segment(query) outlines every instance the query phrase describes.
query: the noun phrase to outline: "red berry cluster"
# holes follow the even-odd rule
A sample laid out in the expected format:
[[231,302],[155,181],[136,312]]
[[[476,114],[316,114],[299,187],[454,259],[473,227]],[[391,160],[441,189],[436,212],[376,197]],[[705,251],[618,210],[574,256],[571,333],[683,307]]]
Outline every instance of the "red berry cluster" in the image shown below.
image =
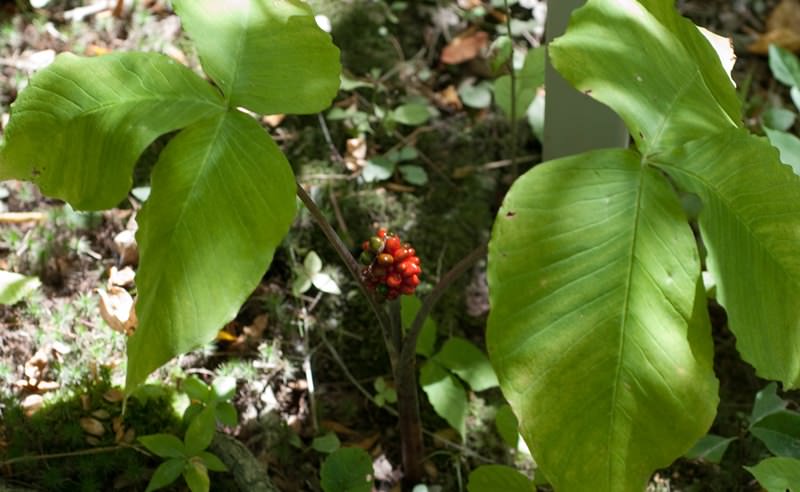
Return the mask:
[[381,298],[392,300],[402,294],[411,296],[420,282],[420,276],[422,272],[419,259],[414,248],[408,243],[402,243],[400,238],[393,233],[381,227],[376,234],[362,244],[362,252],[359,258],[360,262],[365,266],[362,271],[363,278],[369,288],[376,291]]

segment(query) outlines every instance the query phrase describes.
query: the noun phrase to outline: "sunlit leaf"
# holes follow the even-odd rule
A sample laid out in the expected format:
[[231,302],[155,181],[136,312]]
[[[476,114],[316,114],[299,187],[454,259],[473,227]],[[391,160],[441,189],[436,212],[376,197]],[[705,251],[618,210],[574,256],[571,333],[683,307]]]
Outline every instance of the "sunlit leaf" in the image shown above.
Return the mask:
[[466,430],[465,426],[468,407],[467,394],[460,382],[436,362],[431,360],[421,366],[419,383],[437,414],[443,418],[454,429],[463,437]]
[[31,277],[11,272],[0,270],[0,305],[12,305],[18,302],[31,292],[39,287],[41,283],[36,277]]
[[339,51],[332,43],[330,35],[319,28],[309,7],[299,0],[229,0],[222,2],[215,0],[175,0],[173,4],[184,28],[195,43],[205,72],[219,85],[232,107],[243,106],[253,111],[264,114],[290,113],[301,114],[318,112],[327,107],[337,92],[340,80]]
[[776,457],[772,457],[764,460],[752,467],[744,467],[755,476],[761,486],[765,488],[768,492],[796,492],[800,491],[800,460],[792,458]]
[[213,340],[220,327],[235,317],[240,306],[257,285],[270,262],[274,251],[288,230],[295,213],[295,186],[292,171],[283,155],[271,139],[252,118],[237,111],[231,111],[223,116],[202,122],[184,130],[167,145],[154,169],[152,180],[152,194],[138,215],[139,229],[137,235],[141,260],[137,276],[138,300],[136,304],[139,326],[128,344],[129,363],[127,381],[130,387],[142,382],[150,372],[174,356]]

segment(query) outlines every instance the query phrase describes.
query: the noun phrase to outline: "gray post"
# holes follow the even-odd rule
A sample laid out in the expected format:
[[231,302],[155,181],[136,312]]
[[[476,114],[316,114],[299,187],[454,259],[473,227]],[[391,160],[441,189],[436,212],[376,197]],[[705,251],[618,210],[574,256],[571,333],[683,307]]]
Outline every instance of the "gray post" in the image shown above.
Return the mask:
[[[545,83],[546,95],[543,152],[543,159],[548,160],[599,148],[626,147],[628,142],[628,135],[622,120],[608,108],[576,90],[558,74],[548,61],[546,66]],[[546,23],[546,37],[548,42],[562,34],[566,29],[571,12],[585,3],[585,0],[558,0],[548,2],[548,15]]]

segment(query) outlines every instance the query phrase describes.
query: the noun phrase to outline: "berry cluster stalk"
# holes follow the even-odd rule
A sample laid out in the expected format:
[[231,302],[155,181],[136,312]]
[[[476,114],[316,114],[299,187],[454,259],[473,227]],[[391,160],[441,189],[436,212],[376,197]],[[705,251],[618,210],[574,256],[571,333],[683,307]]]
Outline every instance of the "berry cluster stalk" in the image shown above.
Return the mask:
[[416,376],[416,342],[425,320],[435,304],[454,280],[465,272],[480,259],[486,255],[486,244],[481,245],[464,258],[445,274],[425,299],[405,337],[402,337],[402,328],[399,324],[398,304],[394,301],[389,303],[393,308],[394,316],[390,317],[373,292],[367,288],[358,263],[312,199],[298,182],[297,194],[332,245],[365,296],[378,319],[392,367],[398,399],[398,414],[405,485],[409,488],[421,481],[423,473],[422,465],[424,453]]

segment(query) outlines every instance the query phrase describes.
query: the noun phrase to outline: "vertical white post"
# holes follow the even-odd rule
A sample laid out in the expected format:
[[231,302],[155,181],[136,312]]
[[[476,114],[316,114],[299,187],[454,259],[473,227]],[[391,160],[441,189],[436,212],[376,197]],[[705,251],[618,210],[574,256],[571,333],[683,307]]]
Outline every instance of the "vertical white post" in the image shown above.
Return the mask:
[[[576,90],[558,74],[548,61],[546,69],[545,80],[546,95],[543,152],[543,159],[548,160],[599,148],[618,147],[626,147],[628,142],[628,134],[621,119],[608,108]],[[548,17],[546,23],[547,42],[562,34],[566,29],[571,12],[585,3],[585,0],[557,0],[548,2]]]

